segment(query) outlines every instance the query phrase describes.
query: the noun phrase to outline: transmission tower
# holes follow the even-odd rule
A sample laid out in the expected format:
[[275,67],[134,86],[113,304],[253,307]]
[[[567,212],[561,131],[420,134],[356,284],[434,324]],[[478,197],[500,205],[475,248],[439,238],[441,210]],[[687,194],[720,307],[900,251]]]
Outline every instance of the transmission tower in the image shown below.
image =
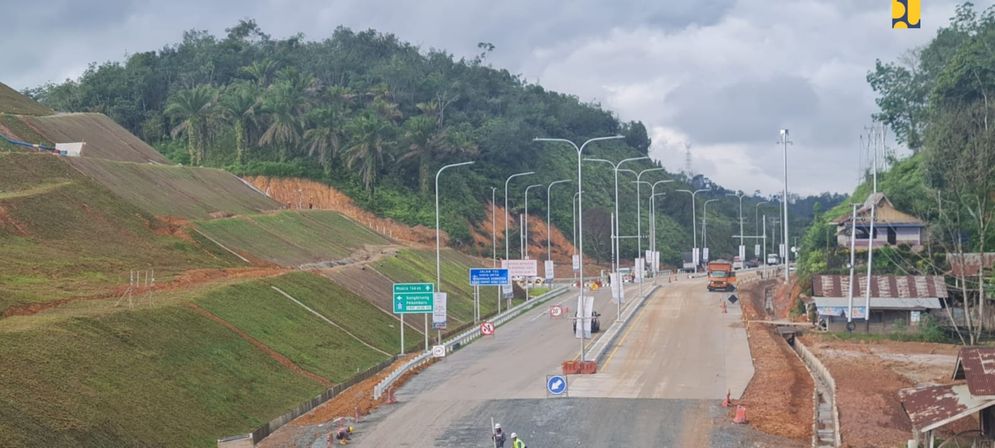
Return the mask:
[[692,162],[691,145],[688,141],[684,143],[685,151],[685,165],[684,170],[686,175],[689,179],[694,177],[692,169]]

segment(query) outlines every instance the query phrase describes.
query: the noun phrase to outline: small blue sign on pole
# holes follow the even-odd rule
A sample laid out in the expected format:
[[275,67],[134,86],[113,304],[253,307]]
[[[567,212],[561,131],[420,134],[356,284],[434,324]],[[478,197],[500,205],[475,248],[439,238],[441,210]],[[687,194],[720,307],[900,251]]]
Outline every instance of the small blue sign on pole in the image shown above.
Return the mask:
[[469,271],[469,281],[472,286],[497,286],[510,284],[509,269],[487,268],[471,268]]
[[557,396],[565,394],[567,391],[567,378],[563,375],[548,375],[546,383],[546,389],[549,394]]

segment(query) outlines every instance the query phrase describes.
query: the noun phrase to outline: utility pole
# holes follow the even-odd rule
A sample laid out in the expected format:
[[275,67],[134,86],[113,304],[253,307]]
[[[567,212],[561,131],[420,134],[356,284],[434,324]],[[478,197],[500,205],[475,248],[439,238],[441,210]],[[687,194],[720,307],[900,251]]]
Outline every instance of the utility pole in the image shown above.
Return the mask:
[[728,194],[728,196],[738,197],[739,201],[739,208],[740,242],[739,249],[738,253],[740,258],[740,262],[745,265],[746,259],[746,252],[744,242],[743,216],[742,215],[743,195],[742,191],[737,194]]
[[[471,165],[476,162],[470,161],[459,163],[445,165],[438,170],[435,179],[435,194],[436,228],[436,261],[437,275],[436,292],[442,292],[441,281],[441,256],[440,227],[439,198],[439,177],[443,171],[449,168]],[[425,335],[425,350],[429,351],[428,338],[428,314],[424,314]],[[439,343],[441,344],[441,328],[437,334]]]
[[698,253],[696,223],[696,215],[695,198],[697,193],[708,191],[708,189],[701,189],[693,191],[681,189],[675,191],[687,193],[691,195],[692,215],[692,232],[693,248],[692,255],[694,267],[694,273],[698,273],[698,266],[700,259],[697,255]]
[[496,231],[497,233],[496,224],[496,187],[491,187],[492,191],[492,258],[492,267],[497,268],[496,249]]
[[788,172],[787,149],[788,144],[791,143],[788,139],[789,129],[781,129],[780,134],[783,147],[784,173],[784,187],[783,208],[783,240],[785,249],[784,270],[785,284],[790,282],[789,272],[790,258],[788,218],[788,207],[789,203],[788,188]]
[[506,179],[504,190],[505,212],[505,218],[504,222],[505,232],[505,250],[506,248],[505,260],[510,259],[510,241],[509,222],[508,187],[509,183],[513,178],[523,176],[535,174],[532,170],[528,172],[525,172],[513,174]]
[[529,259],[528,248],[529,244],[528,229],[528,193],[530,189],[538,187],[542,187],[545,185],[537,184],[526,187],[525,192],[525,208],[523,234],[523,245],[521,259]]

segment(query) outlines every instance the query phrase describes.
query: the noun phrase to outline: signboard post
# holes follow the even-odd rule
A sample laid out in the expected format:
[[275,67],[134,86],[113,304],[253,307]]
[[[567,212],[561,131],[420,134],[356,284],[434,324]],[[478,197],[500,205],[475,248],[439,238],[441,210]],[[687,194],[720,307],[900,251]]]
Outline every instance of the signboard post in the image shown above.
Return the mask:
[[488,321],[481,322],[480,328],[481,334],[487,336],[494,335],[495,331],[495,327],[493,323]]
[[579,255],[573,255],[572,258],[572,268],[574,272],[579,272],[580,270],[580,262]]
[[522,277],[525,284],[525,298],[527,302],[529,298],[529,289],[530,279],[538,275],[537,262],[536,260],[526,259],[521,259],[517,260],[502,260],[502,268],[507,269],[511,278]]
[[547,375],[546,386],[547,396],[551,395],[554,396],[566,396],[567,390],[567,377],[564,375]]
[[554,281],[554,264],[553,260],[545,260],[544,265],[544,275],[546,282],[551,283]]
[[760,252],[760,244],[755,244],[754,247],[754,251],[755,257],[760,258],[761,253]]
[[434,299],[432,316],[433,326],[435,329],[440,330],[445,329],[447,324],[447,293],[443,292],[434,293]]
[[435,358],[444,358],[446,355],[446,350],[445,345],[436,345],[432,347],[432,356]]
[[404,337],[404,314],[427,314],[433,312],[434,285],[430,283],[395,283],[393,286],[393,312],[400,315],[400,330],[401,348],[400,353],[404,354],[405,350]]
[[478,286],[483,286],[506,285],[510,284],[509,270],[504,268],[500,269],[478,268],[471,268],[469,271],[469,280],[471,285]]

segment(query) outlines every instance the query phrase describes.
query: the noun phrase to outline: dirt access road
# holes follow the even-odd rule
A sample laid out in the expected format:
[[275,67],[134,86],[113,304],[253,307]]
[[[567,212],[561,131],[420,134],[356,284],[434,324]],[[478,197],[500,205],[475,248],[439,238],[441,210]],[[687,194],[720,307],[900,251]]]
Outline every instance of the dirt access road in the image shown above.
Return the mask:
[[[496,336],[476,342],[420,373],[397,392],[398,405],[385,405],[358,424],[354,444],[363,447],[490,447],[490,418],[523,436],[530,446],[798,446],[795,442],[758,434],[748,427],[732,425],[716,396],[730,384],[746,384],[753,369],[722,369],[726,378],[719,387],[688,388],[687,382],[714,384],[715,366],[727,364],[729,316],[721,314],[716,296],[706,292],[703,280],[692,280],[663,286],[640,312],[627,339],[608,365],[605,377],[618,379],[622,368],[640,369],[650,373],[635,379],[647,393],[644,398],[612,397],[586,397],[546,398],[545,375],[559,373],[561,361],[576,357],[580,343],[571,335],[569,320],[552,320],[536,310],[498,329]],[[614,305],[609,303],[607,289],[596,293],[596,309],[602,313],[605,328],[614,318]],[[660,370],[640,365],[665,360],[668,356],[639,348],[643,346],[674,351]],[[741,352],[746,333],[741,333],[733,351]],[[656,322],[662,331],[645,331],[645,325]],[[668,375],[679,371],[681,380],[668,381]],[[667,344],[671,339],[684,339],[685,345]],[[569,382],[593,381],[572,375]],[[299,446],[324,446],[320,441],[312,441]],[[567,306],[574,297],[557,298]],[[699,328],[711,329],[715,333],[701,334]],[[683,318],[690,322],[674,325]],[[673,399],[683,395],[695,398]],[[636,291],[626,292],[631,298]]]

